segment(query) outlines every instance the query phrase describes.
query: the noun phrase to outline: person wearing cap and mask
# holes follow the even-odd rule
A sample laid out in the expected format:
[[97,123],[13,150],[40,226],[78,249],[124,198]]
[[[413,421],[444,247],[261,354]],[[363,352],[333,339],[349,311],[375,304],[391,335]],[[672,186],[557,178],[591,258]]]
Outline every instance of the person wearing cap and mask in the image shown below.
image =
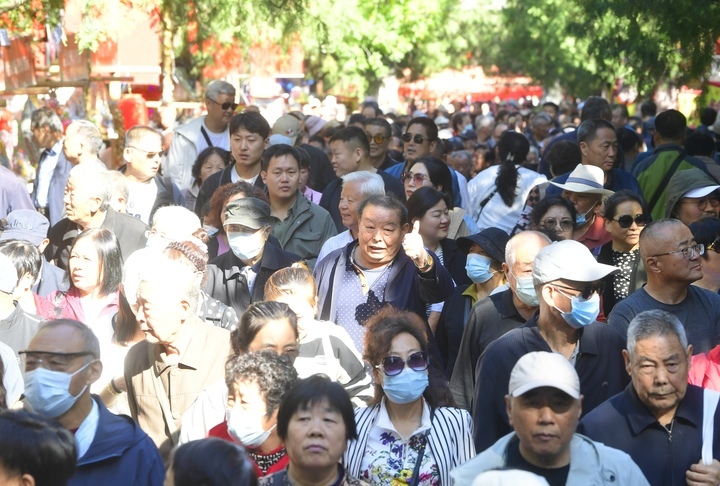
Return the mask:
[[576,429],[581,415],[583,400],[580,380],[576,371],[567,359],[558,353],[540,351],[528,353],[520,358],[512,369],[504,401],[510,423],[515,430],[498,439],[489,449],[450,472],[456,484],[470,484],[477,475],[495,469],[512,469],[526,471],[544,478],[549,485],[612,484],[640,486],[649,484],[642,472],[628,454],[576,433]]
[[489,345],[477,363],[474,411],[476,450],[483,451],[512,429],[502,398],[508,391],[508,383],[511,371],[521,356],[534,351],[558,352],[573,365],[579,375],[580,387],[584,396],[583,414],[587,413],[624,388],[629,380],[623,365],[622,352],[625,346],[625,337],[614,329],[596,321],[600,311],[601,280],[607,275],[619,269],[615,267],[597,263],[587,248],[574,240],[564,240],[545,247],[538,254],[533,264],[532,277],[539,304],[538,310],[523,327],[510,331]]
[[128,417],[109,412],[99,397],[90,393],[90,387],[102,376],[102,366],[98,339],[88,327],[77,321],[64,319],[45,322],[23,353],[25,360],[25,401],[35,413],[54,419],[62,426],[74,434],[78,460],[75,474],[67,484],[72,486],[76,485],[99,484],[110,486],[132,484],[154,486],[162,486],[165,474],[163,463],[157,448],[137,423]]
[[[507,288],[499,291],[479,300],[472,308],[466,321],[459,348],[455,367],[451,376],[450,387],[458,407],[472,410],[475,396],[475,369],[477,361],[489,344],[507,332],[523,325],[537,310],[538,302],[531,276],[533,262],[541,249],[550,244],[550,238],[539,232],[526,231],[518,234],[509,240],[502,252],[487,239],[482,246],[490,257],[503,259],[501,274],[507,282]],[[475,280],[481,280],[489,276],[472,268],[472,260],[478,257],[468,258],[471,265],[468,269],[468,275]],[[502,230],[487,228],[480,235],[493,235]],[[495,241],[502,236],[493,236]]]
[[[475,303],[486,298],[493,293],[500,287],[507,289],[506,285],[507,281],[502,266],[505,262],[505,252],[509,237],[505,232],[496,228],[487,228],[479,233],[466,237],[456,239],[457,248],[466,255],[465,272],[472,282],[469,286],[461,284],[455,287],[452,295],[445,303],[435,331],[435,338],[443,358],[447,376],[451,378],[458,354],[464,329]],[[502,320],[502,315],[497,317]]]
[[[689,342],[682,320],[672,313],[660,310],[650,310],[638,314],[632,321],[627,331],[627,347],[622,353],[627,371],[633,381],[625,389],[585,416],[579,426],[579,431],[592,439],[628,453],[654,486],[689,485],[720,485],[720,409],[717,405],[717,393],[688,383],[688,372],[694,348]],[[697,365],[693,358],[693,368]]]
[[277,119],[272,128],[273,135],[281,135],[289,139],[289,145],[296,147],[297,149],[304,150],[308,157],[310,163],[309,174],[307,185],[313,190],[322,193],[327,185],[337,178],[333,171],[327,154],[322,150],[303,142],[302,133],[302,125],[301,120],[290,114],[286,114]]
[[203,287],[204,291],[214,298],[234,308],[239,317],[253,303],[265,300],[264,289],[266,282],[275,271],[289,266],[301,258],[297,255],[287,252],[267,242],[271,232],[271,210],[267,203],[256,198],[246,197],[231,202],[226,206],[224,227],[231,250],[210,261],[207,271],[207,279]]
[[602,207],[603,197],[613,194],[613,191],[603,188],[603,171],[597,166],[580,164],[574,169],[564,183],[560,183],[553,180],[550,184],[562,189],[562,197],[568,199],[574,206],[577,212],[575,228],[573,238],[586,246],[592,251],[599,252],[600,246],[612,240],[612,235],[605,229],[605,222],[602,216]]
[[700,169],[694,168],[674,173],[669,182],[666,193],[665,217],[678,219],[687,226],[704,217],[717,217],[720,213],[720,202],[717,191],[720,187],[717,182]]
[[648,224],[640,234],[639,241],[640,255],[647,274],[647,283],[617,304],[608,317],[608,325],[625,334],[633,318],[643,311],[657,309],[671,313],[680,319],[685,329],[689,343],[693,345],[694,353],[707,353],[717,345],[720,334],[720,294],[691,284],[703,278],[702,257],[706,250],[704,244],[697,244],[690,229],[681,222],[674,219],[662,219]]

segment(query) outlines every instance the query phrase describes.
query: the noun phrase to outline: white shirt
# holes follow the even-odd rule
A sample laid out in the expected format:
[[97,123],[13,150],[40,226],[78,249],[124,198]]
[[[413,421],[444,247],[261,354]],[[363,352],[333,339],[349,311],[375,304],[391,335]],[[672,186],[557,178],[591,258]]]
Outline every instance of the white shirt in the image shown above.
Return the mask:
[[245,179],[240,177],[240,176],[235,169],[235,168],[232,169],[230,173],[232,183],[236,183],[240,181],[243,181],[251,185],[254,185],[257,179],[260,175],[259,173],[254,177],[249,179]]
[[39,207],[45,208],[47,205],[47,200],[50,182],[58,161],[59,156],[63,146],[63,140],[61,139],[46,152],[47,154],[41,162],[38,169],[38,173],[37,177],[38,185],[36,189],[36,200]]
[[150,214],[155,203],[157,196],[158,188],[154,179],[144,182],[130,181],[128,178],[128,187],[129,191],[128,196],[126,210],[128,214],[139,219],[149,226]]
[[88,451],[94,439],[99,423],[99,407],[93,398],[92,400],[92,407],[90,412],[86,418],[83,421],[75,434],[75,439],[78,459],[82,458]]
[[[215,133],[209,130],[204,122],[204,118],[201,127],[207,135],[211,142],[213,147],[221,148],[230,151],[229,136],[229,125],[222,133]],[[196,148],[198,156],[204,149],[209,147],[206,139],[201,130],[198,136]]]

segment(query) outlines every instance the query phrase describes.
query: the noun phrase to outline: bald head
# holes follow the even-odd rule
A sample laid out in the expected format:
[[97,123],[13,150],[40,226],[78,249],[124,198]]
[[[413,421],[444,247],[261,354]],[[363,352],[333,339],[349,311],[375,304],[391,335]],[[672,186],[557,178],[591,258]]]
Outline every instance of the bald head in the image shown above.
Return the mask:
[[675,248],[667,249],[670,235],[676,234],[684,228],[688,229],[683,223],[675,219],[661,219],[649,223],[641,232],[639,238],[639,246],[641,258],[646,261],[648,257],[673,250]]
[[532,263],[541,249],[549,245],[551,241],[545,234],[534,231],[524,231],[517,234],[510,239],[506,247],[505,256],[506,263],[509,269],[516,275],[521,272],[514,270],[514,266],[529,262],[530,268],[532,267]]

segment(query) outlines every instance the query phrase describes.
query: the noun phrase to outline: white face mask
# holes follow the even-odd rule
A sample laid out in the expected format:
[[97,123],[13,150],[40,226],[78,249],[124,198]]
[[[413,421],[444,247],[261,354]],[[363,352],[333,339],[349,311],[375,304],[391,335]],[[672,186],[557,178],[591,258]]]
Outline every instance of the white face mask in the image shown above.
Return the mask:
[[227,233],[228,244],[235,255],[241,260],[253,260],[264,249],[265,241],[264,234],[265,230],[260,230],[253,233],[249,233],[231,232]]
[[234,439],[246,447],[255,449],[261,446],[268,438],[276,425],[274,425],[269,429],[265,431],[262,427],[263,415],[245,411],[239,407],[234,407],[226,410],[226,417],[228,432]]

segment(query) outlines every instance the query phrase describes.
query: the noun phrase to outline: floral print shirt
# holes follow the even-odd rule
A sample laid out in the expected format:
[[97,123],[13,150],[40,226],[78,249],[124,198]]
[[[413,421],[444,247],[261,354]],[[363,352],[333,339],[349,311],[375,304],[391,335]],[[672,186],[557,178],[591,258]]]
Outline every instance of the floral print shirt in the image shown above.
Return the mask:
[[[411,484],[413,474],[419,452],[427,439],[426,435],[430,430],[430,407],[424,403],[421,423],[417,430],[408,438],[404,439],[396,430],[389,418],[384,398],[376,422],[370,432],[360,471],[360,479],[377,486],[399,486]],[[427,486],[440,486],[440,480],[439,469],[428,444],[424,451],[420,468],[418,485]]]

